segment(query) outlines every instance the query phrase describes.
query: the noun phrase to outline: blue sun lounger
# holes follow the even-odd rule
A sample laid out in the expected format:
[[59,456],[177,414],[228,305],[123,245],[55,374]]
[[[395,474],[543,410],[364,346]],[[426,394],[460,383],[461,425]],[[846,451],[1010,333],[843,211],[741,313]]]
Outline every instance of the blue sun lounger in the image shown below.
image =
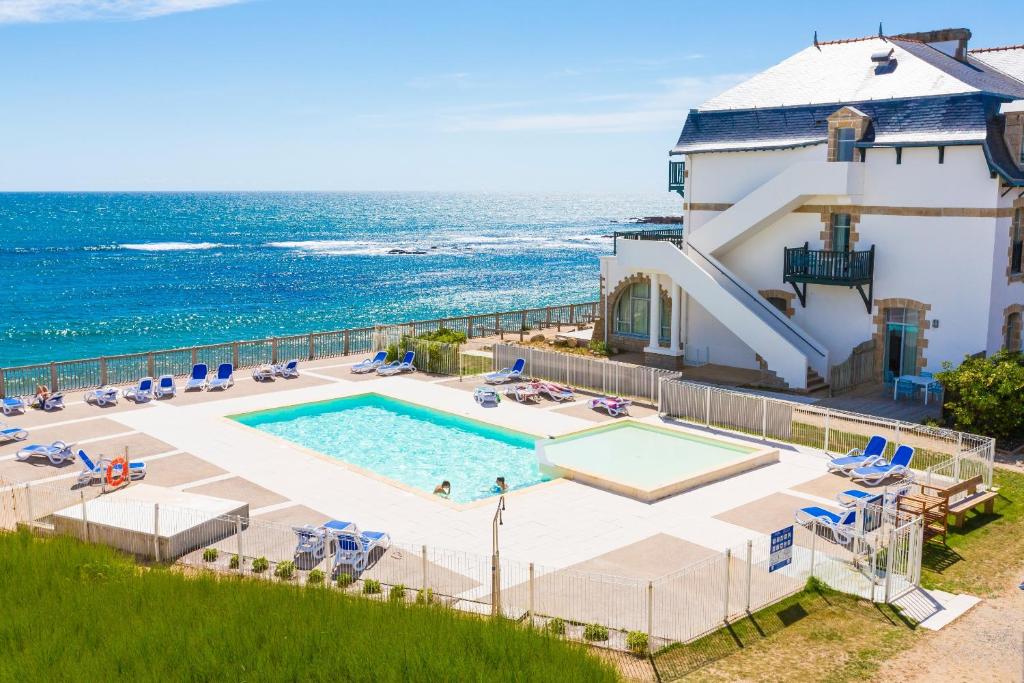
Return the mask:
[[46,412],[57,409],[65,409],[63,392],[56,392],[40,402],[41,403],[40,407]]
[[[79,450],[78,457],[83,466],[83,471],[79,474],[78,485],[84,485],[92,483],[96,479],[103,480],[111,462],[109,458],[101,458],[98,463],[93,461],[83,450]],[[142,462],[132,461],[129,464],[129,476],[133,480],[142,478],[146,476],[146,463]],[[119,464],[115,469],[117,473],[121,468]]]
[[217,375],[208,382],[207,390],[220,389],[225,389],[234,385],[233,374],[233,365],[230,363],[223,363],[218,366]]
[[828,464],[828,471],[833,472],[840,472],[847,473],[851,470],[858,467],[870,466],[882,458],[888,441],[880,435],[873,435],[864,449],[855,448],[850,450],[845,456],[832,459]]
[[204,363],[199,363],[194,365],[190,377],[186,383],[184,391],[188,391],[194,389],[202,390],[206,388],[208,381],[208,366]]
[[111,386],[103,386],[86,392],[83,396],[83,400],[87,403],[93,403],[98,406],[116,405],[118,401],[118,388]]
[[370,563],[375,552],[386,550],[390,545],[390,536],[386,532],[370,531],[361,531],[352,523],[343,521],[333,520],[326,523],[324,527],[332,543],[334,555],[334,566],[336,574],[339,567],[348,567],[350,576],[357,579]]
[[889,462],[881,460],[870,466],[857,468],[852,471],[851,478],[856,481],[862,481],[870,485],[877,484],[890,477],[910,473],[909,466],[914,454],[914,449],[907,445],[900,445]]
[[358,374],[368,373],[374,371],[384,364],[387,358],[387,351],[378,351],[373,358],[369,358],[359,362],[351,367],[351,372]]
[[271,366],[272,373],[283,378],[293,378],[299,376],[298,367],[298,359],[293,359],[284,364],[275,364]]
[[17,441],[21,441],[27,438],[30,432],[22,428],[8,426],[0,422],[0,442]]
[[828,531],[832,541],[839,545],[848,545],[854,538],[857,510],[846,510],[841,513],[837,513],[817,506],[809,506],[798,510],[795,515],[795,521],[803,526],[808,527],[815,521]]
[[484,380],[490,384],[500,384],[521,378],[526,362],[524,358],[517,358],[514,364],[511,368],[507,368],[485,375]]
[[124,397],[138,403],[149,401],[154,398],[153,389],[153,377],[145,377],[139,380],[136,386],[125,389],[123,393]]
[[32,457],[44,457],[48,459],[51,464],[59,466],[68,460],[74,460],[73,445],[69,445],[62,441],[56,441],[49,445],[45,445],[35,444],[27,446],[21,449],[15,454],[15,458],[19,461],[26,461]]
[[154,389],[154,394],[156,398],[172,397],[176,395],[176,387],[173,376],[169,375],[160,376]]
[[6,415],[10,415],[17,412],[24,413],[27,407],[25,401],[19,397],[13,396],[8,396],[0,400],[0,410]]
[[404,372],[414,372],[416,369],[413,364],[415,353],[414,351],[408,351],[401,362],[395,361],[391,363],[377,368],[377,374],[383,376],[395,375]]

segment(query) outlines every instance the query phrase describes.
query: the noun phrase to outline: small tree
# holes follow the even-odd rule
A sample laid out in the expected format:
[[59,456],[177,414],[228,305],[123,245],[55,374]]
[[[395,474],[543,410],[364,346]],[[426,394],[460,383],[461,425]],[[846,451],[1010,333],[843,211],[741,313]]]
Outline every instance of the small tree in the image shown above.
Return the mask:
[[991,436],[1000,439],[1011,439],[1024,435],[1024,357],[1020,353],[1008,352],[1004,350],[988,358],[968,357],[955,369],[950,362],[943,362],[943,371],[936,376],[945,389],[944,409],[947,421],[958,430]]

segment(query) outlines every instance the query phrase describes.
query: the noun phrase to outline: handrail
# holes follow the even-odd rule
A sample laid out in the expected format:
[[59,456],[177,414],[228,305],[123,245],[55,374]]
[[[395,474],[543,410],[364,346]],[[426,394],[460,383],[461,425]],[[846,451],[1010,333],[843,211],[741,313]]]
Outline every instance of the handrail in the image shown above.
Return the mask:
[[784,247],[784,278],[808,278],[818,281],[833,281],[838,283],[857,282],[869,282],[873,276],[873,259],[874,245],[870,250],[858,251],[830,250],[812,250],[807,243],[801,247]]
[[617,239],[621,238],[624,239],[648,241],[666,241],[672,243],[678,248],[682,249],[684,230],[683,228],[661,228],[659,229],[647,229],[627,231],[617,231],[613,233],[613,254],[617,253]]

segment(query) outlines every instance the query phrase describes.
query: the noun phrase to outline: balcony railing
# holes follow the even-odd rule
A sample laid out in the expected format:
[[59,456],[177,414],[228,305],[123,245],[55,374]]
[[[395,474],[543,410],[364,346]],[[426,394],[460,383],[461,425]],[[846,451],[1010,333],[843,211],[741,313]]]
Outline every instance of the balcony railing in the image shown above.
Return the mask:
[[683,249],[683,236],[684,230],[681,228],[665,228],[661,229],[654,229],[630,231],[617,231],[613,233],[614,246],[613,247],[613,253],[617,253],[617,243],[618,239],[622,239],[652,241],[663,241],[670,242],[679,249]]
[[685,161],[669,161],[669,179],[668,188],[670,192],[677,192],[682,196],[684,195],[685,185]]
[[[784,248],[784,269],[783,280],[793,285],[803,306],[806,307],[806,284],[816,284],[856,287],[861,294],[869,313],[873,285],[874,245],[868,251],[848,251],[812,250],[806,242],[803,247],[791,248]],[[863,285],[868,285],[869,291],[865,293]],[[803,291],[797,286],[803,284]]]

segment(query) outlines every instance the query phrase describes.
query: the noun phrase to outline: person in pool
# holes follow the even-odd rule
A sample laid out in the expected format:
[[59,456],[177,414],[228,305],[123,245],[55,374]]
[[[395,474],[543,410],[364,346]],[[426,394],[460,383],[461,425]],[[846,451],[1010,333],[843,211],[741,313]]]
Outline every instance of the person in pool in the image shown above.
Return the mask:
[[443,480],[442,483],[435,487],[433,493],[442,497],[446,498],[450,496],[451,488],[451,483],[447,480]]
[[495,492],[502,493],[506,492],[508,489],[508,487],[504,476],[498,476],[495,481],[494,488]]

